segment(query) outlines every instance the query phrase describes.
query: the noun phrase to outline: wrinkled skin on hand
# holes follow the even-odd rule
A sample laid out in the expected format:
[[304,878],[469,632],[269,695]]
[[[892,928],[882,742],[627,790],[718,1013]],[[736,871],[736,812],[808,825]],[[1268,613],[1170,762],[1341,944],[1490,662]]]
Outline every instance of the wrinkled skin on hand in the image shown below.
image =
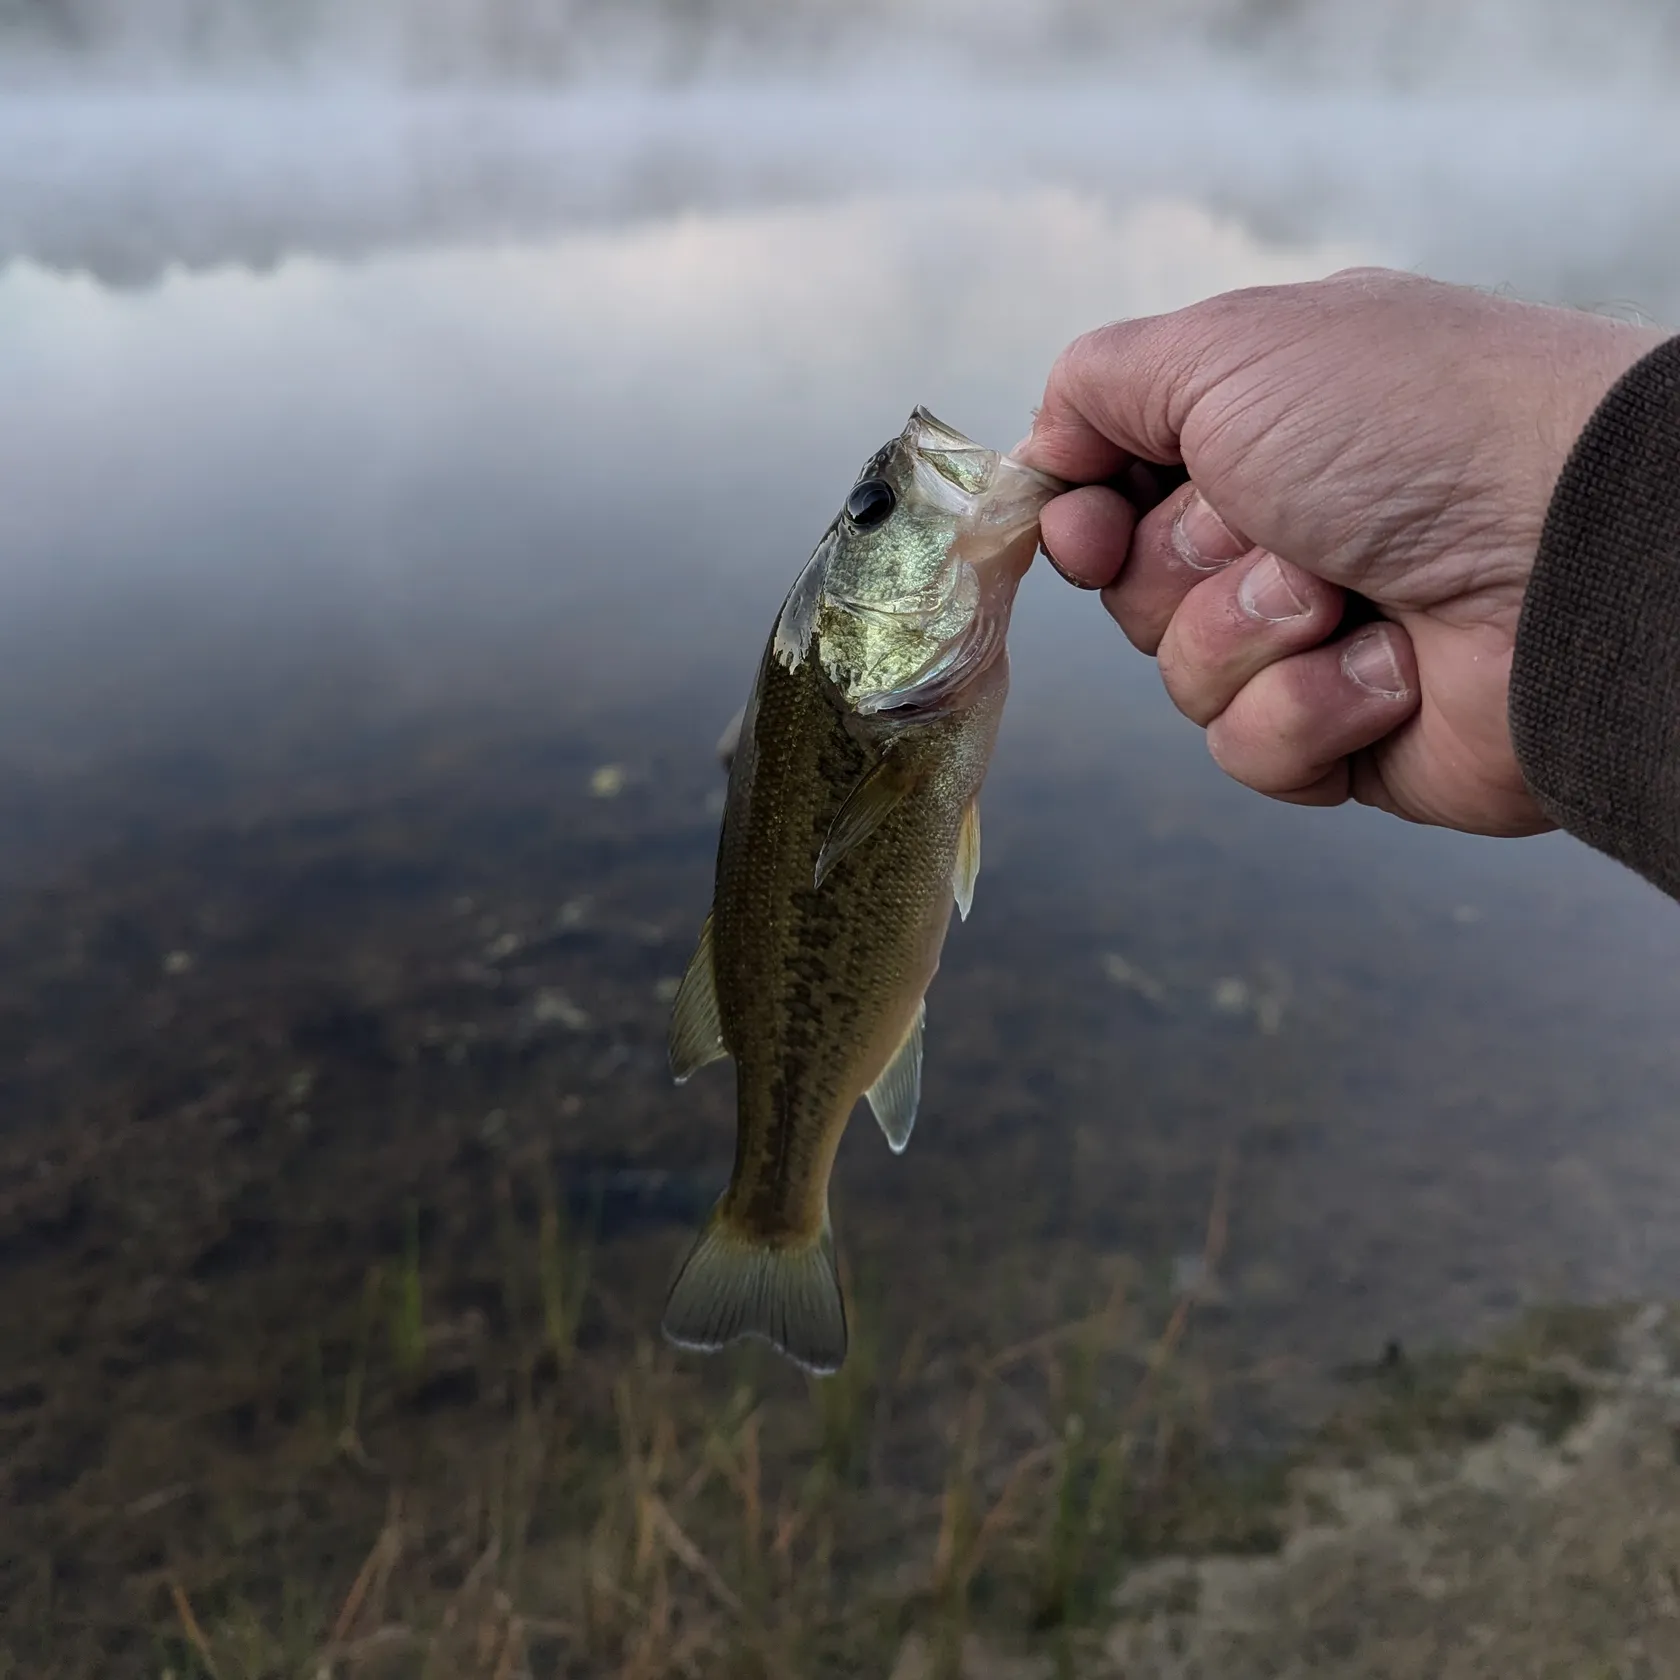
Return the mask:
[[[1069,580],[1102,590],[1106,606],[1136,647],[1156,655],[1174,703],[1207,730],[1211,753],[1234,778],[1277,798],[1313,805],[1355,799],[1415,821],[1508,836],[1549,826],[1517,769],[1507,718],[1509,675],[1520,606],[1553,487],[1577,435],[1612,383],[1667,333],[1575,311],[1536,306],[1388,271],[1364,269],[1307,284],[1232,292],[1164,316],[1111,324],[1074,341],[1057,361],[1020,460],[1077,485],[1043,510],[1044,548]],[[1144,515],[1109,484],[1137,461],[1184,464],[1192,481]],[[1374,605],[1378,622],[1346,628],[1348,591]]]

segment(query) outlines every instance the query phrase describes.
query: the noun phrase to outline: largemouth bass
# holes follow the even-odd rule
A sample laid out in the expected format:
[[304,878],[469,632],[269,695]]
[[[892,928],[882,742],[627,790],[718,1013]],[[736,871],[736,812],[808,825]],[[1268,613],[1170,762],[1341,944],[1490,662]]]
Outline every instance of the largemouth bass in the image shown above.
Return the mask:
[[726,1054],[736,1062],[738,1119],[733,1177],[670,1289],[663,1329],[680,1346],[715,1350],[743,1336],[761,1336],[808,1370],[831,1373],[844,1361],[848,1331],[828,1218],[828,1180],[840,1139],[859,1096],[866,1097],[893,1151],[906,1148],[920,1099],[925,991],[936,972],[953,905],[967,917],[980,859],[978,799],[1008,688],[1005,636],[1017,587],[1037,550],[1039,509],[1062,485],[966,439],[918,407],[902,433],[870,459],[785,601],[763,656],[732,754],[711,909],[675,1003],[668,1042],[677,1082]]

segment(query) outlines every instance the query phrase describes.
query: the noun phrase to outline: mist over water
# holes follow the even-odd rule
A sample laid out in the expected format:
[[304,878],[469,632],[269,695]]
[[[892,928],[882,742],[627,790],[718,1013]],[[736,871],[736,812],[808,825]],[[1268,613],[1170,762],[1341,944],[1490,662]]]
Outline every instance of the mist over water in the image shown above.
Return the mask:
[[355,4],[339,7],[41,2],[0,12],[0,259],[89,271],[110,283],[147,284],[173,265],[268,267],[297,251],[352,257],[395,246],[530,239],[564,226],[861,196],[1062,188],[1114,210],[1165,198],[1231,215],[1263,239],[1294,243],[1358,239],[1401,265],[1545,298],[1664,315],[1680,307],[1673,279],[1680,214],[1680,113],[1665,92],[1676,73],[1680,9],[1664,0],[1468,5],[1239,0],[1174,8],[1085,4],[801,6]]
[[608,76],[678,82],[718,73],[879,71],[904,66],[961,76],[993,75],[1004,85],[1077,67],[1112,74],[1178,75],[1188,92],[1206,66],[1237,65],[1298,82],[1503,90],[1538,77],[1564,87],[1608,79],[1658,88],[1680,53],[1680,11],[1668,0],[1609,0],[1588,8],[1567,0],[1361,0],[1180,0],[828,0],[289,0],[11,0],[0,12],[0,45],[24,67],[58,75],[364,77],[411,84],[457,80],[555,85]]
[[1186,121],[1183,96],[1154,86],[1117,90],[1087,83],[1023,94],[899,80],[886,87],[822,87],[790,82],[658,92],[595,88],[540,95],[456,91],[32,93],[0,101],[0,257],[88,271],[115,283],[147,283],[173,264],[269,266],[294,251],[355,257],[393,246],[527,239],[557,228],[744,207],[927,193],[1061,189],[1113,210],[1160,200],[1196,202],[1278,242],[1360,239],[1402,265],[1550,299],[1662,312],[1674,307],[1680,116],[1670,103],[1594,95],[1500,99],[1317,92],[1296,96],[1237,80],[1200,90],[1219,118]]

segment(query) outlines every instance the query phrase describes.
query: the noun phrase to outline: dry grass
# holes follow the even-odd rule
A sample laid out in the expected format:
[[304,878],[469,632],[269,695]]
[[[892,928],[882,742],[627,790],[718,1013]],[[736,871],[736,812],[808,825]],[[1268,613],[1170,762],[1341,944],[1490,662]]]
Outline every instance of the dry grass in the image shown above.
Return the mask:
[[[232,1680],[405,1676],[513,1680],[523,1676],[740,1677],[744,1680],[888,1672],[907,1634],[920,1637],[941,1675],[958,1676],[971,1633],[1040,1651],[1072,1673],[1124,1562],[1182,1534],[1204,1423],[1180,1357],[1194,1302],[1187,1295],[1165,1306],[1151,1334],[1139,1274],[1122,1267],[1092,1311],[1048,1333],[979,1359],[937,1354],[925,1333],[887,1347],[875,1315],[860,1311],[856,1350],[839,1378],[802,1383],[762,1349],[697,1363],[644,1339],[626,1359],[578,1347],[590,1253],[546,1201],[533,1251],[509,1222],[504,1287],[517,1345],[505,1423],[473,1440],[467,1462],[436,1438],[399,1473],[386,1425],[394,1398],[424,1382],[439,1338],[425,1318],[425,1256],[412,1225],[400,1261],[368,1276],[346,1367],[323,1384],[338,1403],[316,1421],[320,1475],[377,1480],[385,1489],[385,1512],[358,1568],[334,1588],[306,1571],[275,1580],[273,1555],[188,1560],[161,1583],[152,1675]],[[1206,1272],[1212,1275],[1224,1239],[1224,1181],[1209,1223]]]

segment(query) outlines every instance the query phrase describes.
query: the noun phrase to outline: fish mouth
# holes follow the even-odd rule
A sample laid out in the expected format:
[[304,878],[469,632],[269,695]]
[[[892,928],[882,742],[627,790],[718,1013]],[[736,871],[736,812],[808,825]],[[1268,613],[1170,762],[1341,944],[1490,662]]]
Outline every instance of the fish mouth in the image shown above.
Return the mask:
[[947,576],[939,600],[893,616],[928,618],[965,595],[971,607],[964,628],[903,685],[856,695],[853,704],[858,713],[913,718],[948,709],[1001,655],[1015,591],[1036,550],[1039,517],[1043,504],[1068,486],[1004,454],[984,448],[918,406],[900,439],[911,458],[918,496],[954,518],[958,529],[951,557],[958,563]]
[[829,577],[829,563],[842,526],[838,515],[786,599],[773,637],[772,652],[784,669],[795,670],[806,656],[824,602],[858,618],[901,624],[913,633],[929,630],[961,604],[965,621],[907,679],[883,688],[862,688],[855,672],[844,681],[849,706],[860,715],[887,714],[908,721],[950,708],[1001,657],[1016,588],[1031,564],[1038,545],[1038,521],[1043,504],[1069,486],[1003,453],[987,449],[918,405],[897,439],[879,450],[859,479],[874,477],[895,454],[911,468],[914,500],[920,508],[949,520],[949,567],[923,590],[890,603],[852,596]]
[[1006,541],[1035,522],[1044,503],[1069,486],[1006,455],[986,448],[917,406],[900,437],[912,461],[917,491],[927,502],[992,540]]
[[991,492],[983,518],[989,529],[1002,529],[1012,535],[1038,522],[1040,512],[1047,501],[1067,491],[1071,486],[1020,462],[1011,455],[998,455]]

